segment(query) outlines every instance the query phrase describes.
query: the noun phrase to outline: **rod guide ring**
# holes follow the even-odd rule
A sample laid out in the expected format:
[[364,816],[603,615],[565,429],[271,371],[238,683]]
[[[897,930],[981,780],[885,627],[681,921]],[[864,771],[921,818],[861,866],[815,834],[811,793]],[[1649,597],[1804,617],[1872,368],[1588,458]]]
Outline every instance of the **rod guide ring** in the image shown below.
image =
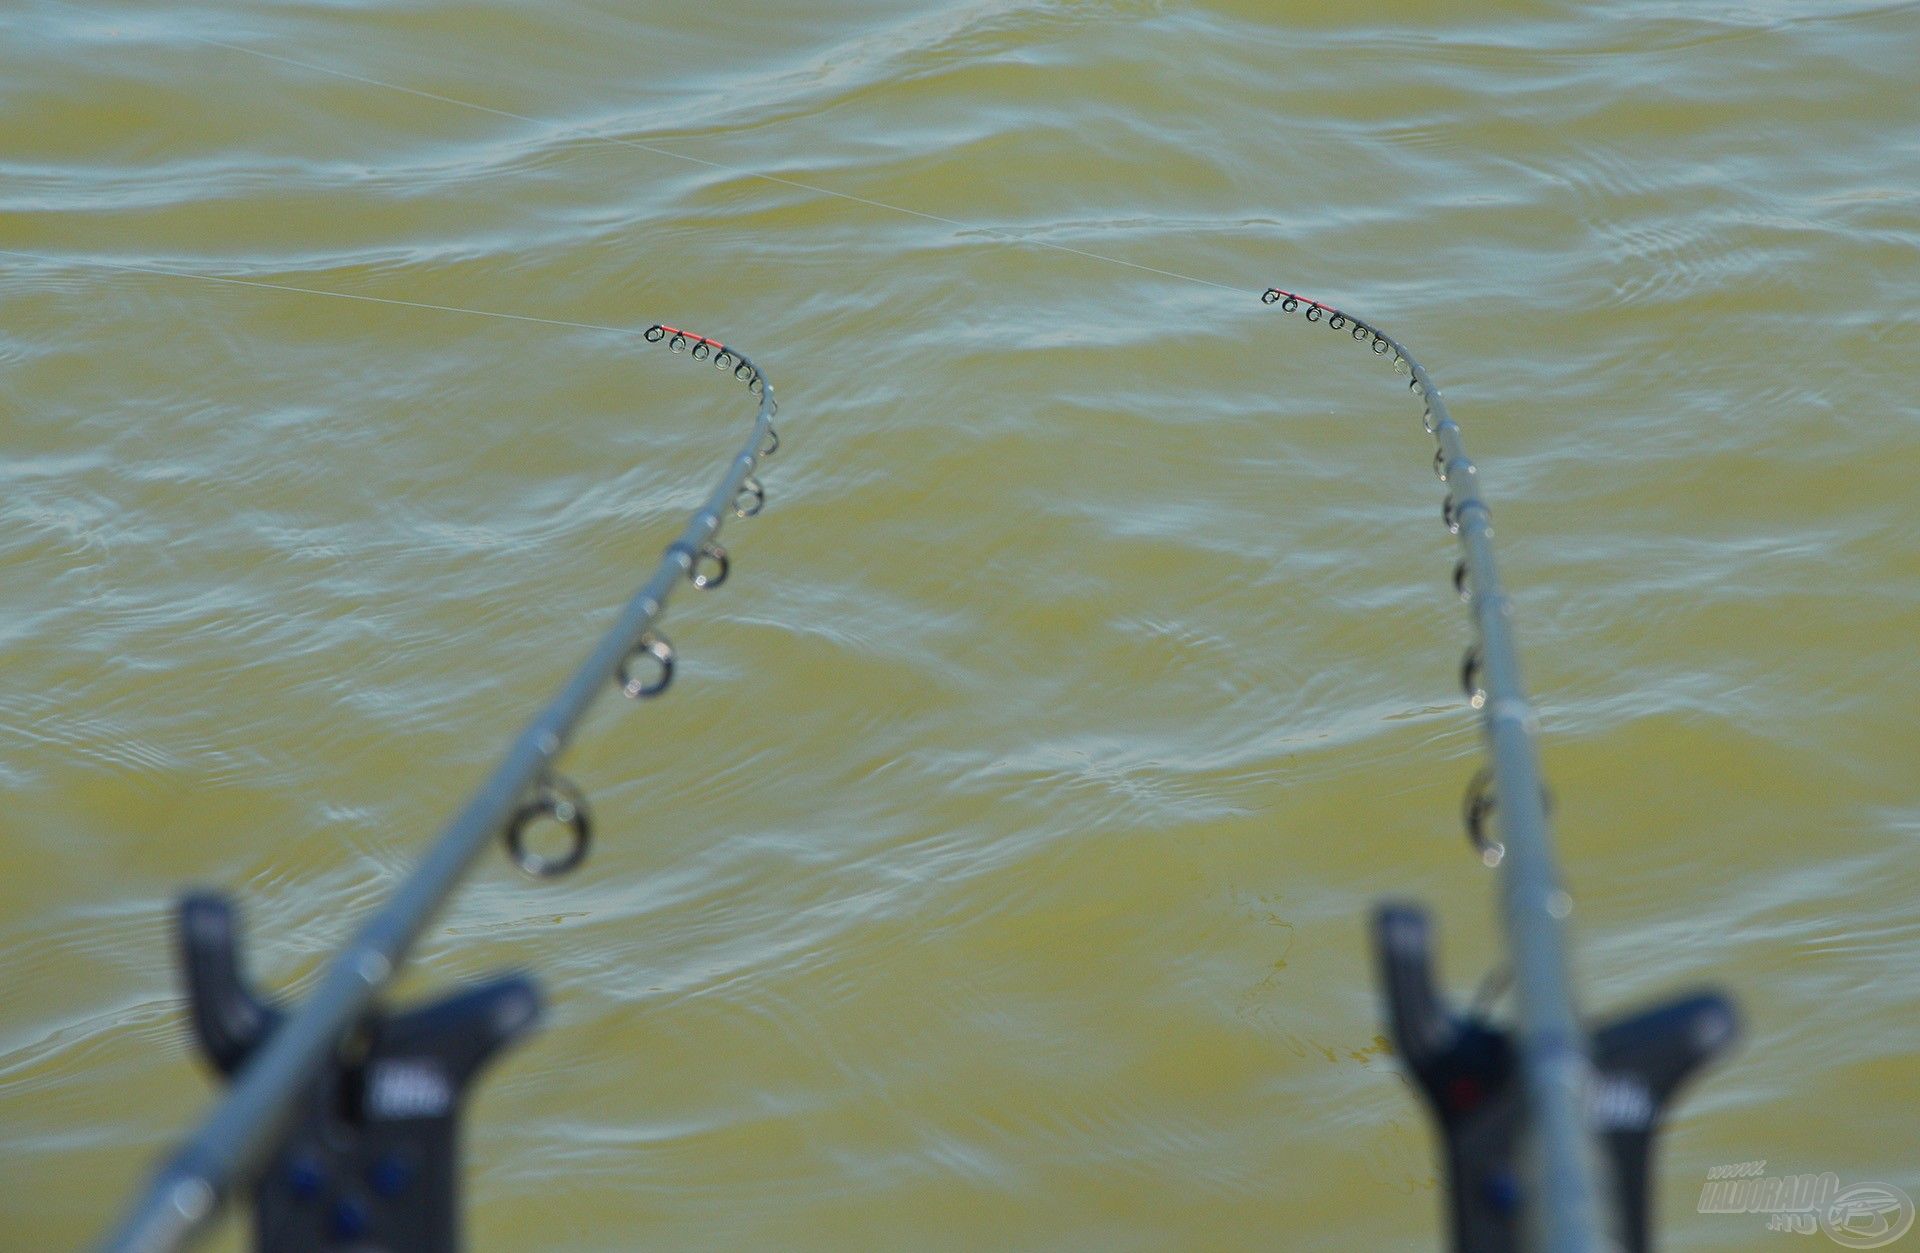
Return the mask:
[[[649,631],[643,635],[633,650],[619,662],[616,672],[616,680],[623,694],[632,700],[646,699],[659,695],[667,689],[674,676],[676,653],[670,642],[664,637]],[[657,665],[657,675],[649,682],[644,682],[632,675],[632,663],[643,655],[650,656]]]
[[1469,782],[1463,805],[1463,823],[1468,837],[1484,865],[1490,868],[1497,867],[1504,858],[1504,846],[1487,835],[1487,821],[1497,808],[1497,798],[1493,789],[1493,775],[1490,767],[1481,767]]
[[[586,858],[591,842],[592,828],[584,796],[574,784],[559,775],[549,773],[537,783],[532,795],[511,817],[504,833],[508,855],[521,871],[535,878],[556,878],[578,867]],[[565,852],[552,856],[536,853],[526,846],[526,834],[533,824],[544,820],[556,822],[571,832],[571,843]]]
[[1470,706],[1476,710],[1484,707],[1488,698],[1488,693],[1479,681],[1483,665],[1480,647],[1477,643],[1469,646],[1464,655],[1460,670],[1461,684]]
[[[715,543],[709,542],[702,545],[699,551],[692,559],[688,568],[688,577],[694,586],[704,590],[720,586],[729,575],[730,562],[726,549]],[[710,565],[711,570],[702,567],[704,562]]]

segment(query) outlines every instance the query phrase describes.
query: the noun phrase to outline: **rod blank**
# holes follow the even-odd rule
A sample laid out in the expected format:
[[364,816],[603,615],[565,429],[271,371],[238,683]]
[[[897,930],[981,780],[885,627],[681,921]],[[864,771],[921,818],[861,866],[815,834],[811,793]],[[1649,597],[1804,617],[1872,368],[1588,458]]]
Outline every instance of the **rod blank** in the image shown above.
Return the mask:
[[1511,605],[1498,576],[1492,545],[1491,514],[1481,490],[1480,477],[1436,383],[1403,344],[1365,321],[1292,292],[1272,287],[1261,299],[1336,329],[1351,324],[1351,335],[1410,371],[1409,389],[1423,401],[1423,426],[1437,440],[1436,467],[1448,489],[1441,520],[1462,548],[1452,581],[1477,627],[1478,641],[1463,669],[1470,702],[1479,712],[1488,755],[1487,781],[1499,844],[1481,846],[1483,861],[1500,867],[1499,907],[1511,957],[1519,1065],[1529,1118],[1528,1150],[1530,1246],[1551,1253],[1600,1253],[1613,1247],[1604,1218],[1598,1149],[1585,1112],[1591,1064],[1571,988],[1565,920],[1571,903],[1558,878],[1536,743],[1537,720],[1523,687],[1511,626]]
[[417,866],[326,968],[315,991],[287,1016],[198,1128],[164,1161],[100,1248],[108,1253],[162,1253],[184,1247],[272,1151],[290,1121],[293,1103],[389,985],[413,944],[488,844],[507,830],[529,796],[553,777],[551,768],[596,698],[623,683],[625,661],[647,642],[674,589],[683,579],[713,586],[719,579],[695,569],[702,555],[720,552],[714,540],[773,441],[774,392],[763,373],[738,348],[726,347],[734,373],[758,399],[752,429],[716,485],[610,628],[555,696],[514,739],[498,765],[439,834]]

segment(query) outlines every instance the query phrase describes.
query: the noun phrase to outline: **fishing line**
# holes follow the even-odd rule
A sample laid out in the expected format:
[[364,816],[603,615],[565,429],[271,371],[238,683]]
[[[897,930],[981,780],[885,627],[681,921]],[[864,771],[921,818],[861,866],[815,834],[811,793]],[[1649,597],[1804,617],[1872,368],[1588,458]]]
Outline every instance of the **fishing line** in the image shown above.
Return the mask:
[[[94,266],[129,273],[193,280],[242,287],[628,335],[638,334],[653,344],[668,338],[672,352],[690,351],[694,360],[711,356],[719,369],[733,368],[757,392],[759,375],[742,356],[717,341],[656,322],[641,332],[634,328],[379,296],[98,259],[71,260],[0,247],[0,254],[52,265]],[[579,131],[589,139],[942,224],[1217,289],[1239,292],[1257,291],[1029,237],[1005,228],[989,227],[680,152],[590,128]],[[1395,368],[1414,374],[1408,386],[1424,399],[1423,422],[1429,434],[1442,435],[1433,415],[1440,402],[1437,386],[1399,342],[1360,318],[1285,289],[1271,287],[1259,292],[1263,302],[1290,313],[1304,309],[1305,319],[1338,331],[1350,326],[1352,338],[1391,358]],[[189,42],[564,133],[561,123],[205,36],[183,34]],[[1469,788],[1464,821],[1475,848],[1488,865],[1498,865],[1506,850],[1484,834],[1484,827],[1495,806],[1492,771],[1483,771]],[[1461,674],[1473,709],[1486,705],[1487,692],[1478,686],[1479,645],[1469,652]],[[1467,601],[1470,555],[1462,557],[1454,570],[1454,587]],[[1461,535],[1458,507],[1450,492],[1442,514],[1450,533]],[[1445,447],[1435,450],[1434,469],[1444,483],[1450,475]],[[107,15],[67,0],[50,0],[58,6],[101,19]],[[764,499],[756,483],[741,496],[756,514]],[[777,437],[770,429],[764,456],[777,447]],[[1475,470],[1462,451],[1459,459],[1468,475]],[[671,655],[658,658],[670,675]],[[739,516],[752,516],[736,505]]]
[[[1033,238],[1012,229],[986,226],[677,151],[594,128],[570,128],[558,122],[206,36],[182,34],[189,42],[562,133],[572,130],[592,140],[924,220],[1220,290],[1251,293],[1259,291]],[[64,259],[0,247],[0,253],[51,265],[96,266],[121,272],[200,281],[233,286],[627,335],[639,334],[653,343],[671,336],[670,346],[675,353],[688,349],[696,360],[712,355],[721,370],[738,361],[737,375],[757,383],[745,361],[718,342],[657,323],[644,329],[395,298],[99,259]],[[1423,426],[1443,444],[1434,454],[1434,471],[1445,483],[1454,469],[1471,476],[1476,471],[1461,449],[1457,458],[1449,458],[1441,426],[1453,427],[1449,417],[1436,424],[1436,407],[1444,414],[1436,384],[1398,341],[1366,321],[1337,308],[1284,289],[1272,287],[1259,292],[1263,302],[1338,331],[1351,327],[1351,336],[1411,375],[1408,386],[1423,399]],[[1476,775],[1464,807],[1465,825],[1475,849],[1488,865],[1498,865],[1506,850],[1485,832],[1496,805],[1492,770]],[[1482,710],[1489,698],[1479,680],[1481,649],[1476,644],[1462,665],[1462,679],[1471,708]],[[1461,535],[1462,510],[1467,503],[1485,509],[1477,494],[1463,505],[1450,491],[1443,506],[1443,520],[1451,533]],[[1458,561],[1453,576],[1455,590],[1468,601],[1470,554]],[[105,13],[65,0],[50,0],[60,7],[105,20]]]
[[[736,175],[947,225],[961,230],[1001,236],[1011,241],[1222,290],[1257,294],[1259,289],[1229,284],[1030,237],[1010,228],[985,226],[673,150],[590,127],[576,127],[480,103],[391,82],[218,39],[184,33],[180,37],[188,41],[477,112],[516,121],[563,134],[570,129],[593,140],[698,165]],[[109,15],[65,0],[51,0],[59,6],[104,19]]]
[[642,334],[639,329],[434,303],[352,293],[258,280],[245,279],[90,258],[83,259],[63,258],[0,247],[0,255],[14,256],[47,265],[75,268],[103,268],[137,274],[166,277],[395,306],[630,335]]

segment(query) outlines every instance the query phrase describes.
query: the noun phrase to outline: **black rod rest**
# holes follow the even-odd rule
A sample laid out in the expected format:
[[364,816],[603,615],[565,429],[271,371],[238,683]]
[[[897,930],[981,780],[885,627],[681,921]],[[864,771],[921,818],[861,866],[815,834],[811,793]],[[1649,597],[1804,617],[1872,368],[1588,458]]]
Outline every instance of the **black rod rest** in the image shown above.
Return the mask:
[[[1444,1144],[1453,1248],[1459,1253],[1516,1253],[1529,1247],[1526,1183],[1521,1174],[1519,1137],[1525,1123],[1511,1032],[1450,1008],[1437,989],[1429,917],[1419,906],[1391,902],[1378,908],[1374,921],[1375,952],[1393,1045],[1424,1095]],[[1652,1247],[1649,1179],[1655,1137],[1669,1104],[1684,1082],[1733,1043],[1739,1031],[1733,1003],[1716,991],[1701,991],[1612,1020],[1590,1032],[1586,1053],[1594,1060],[1587,1113],[1606,1158],[1603,1164],[1611,1180],[1615,1235],[1625,1253],[1648,1253]]]
[[[458,1129],[464,1099],[475,1076],[497,1053],[530,1032],[541,1014],[540,997],[530,978],[511,975],[405,1012],[375,1011],[297,1098],[286,1133],[250,1188],[257,1250],[263,1253],[326,1250],[378,1253],[452,1253],[460,1247]],[[197,893],[182,900],[177,917],[194,1035],[216,1071],[234,1076],[284,1019],[283,1012],[254,993],[241,970],[234,908],[225,896]]]

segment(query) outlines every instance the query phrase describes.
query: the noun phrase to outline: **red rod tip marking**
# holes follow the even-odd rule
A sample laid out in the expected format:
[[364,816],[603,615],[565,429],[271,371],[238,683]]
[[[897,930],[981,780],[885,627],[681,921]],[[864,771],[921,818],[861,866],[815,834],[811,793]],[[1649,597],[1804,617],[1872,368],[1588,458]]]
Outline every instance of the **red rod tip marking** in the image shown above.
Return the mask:
[[660,328],[665,336],[678,336],[697,344],[706,344],[717,350],[722,349],[726,346],[719,341],[712,339],[668,325],[661,324]]

